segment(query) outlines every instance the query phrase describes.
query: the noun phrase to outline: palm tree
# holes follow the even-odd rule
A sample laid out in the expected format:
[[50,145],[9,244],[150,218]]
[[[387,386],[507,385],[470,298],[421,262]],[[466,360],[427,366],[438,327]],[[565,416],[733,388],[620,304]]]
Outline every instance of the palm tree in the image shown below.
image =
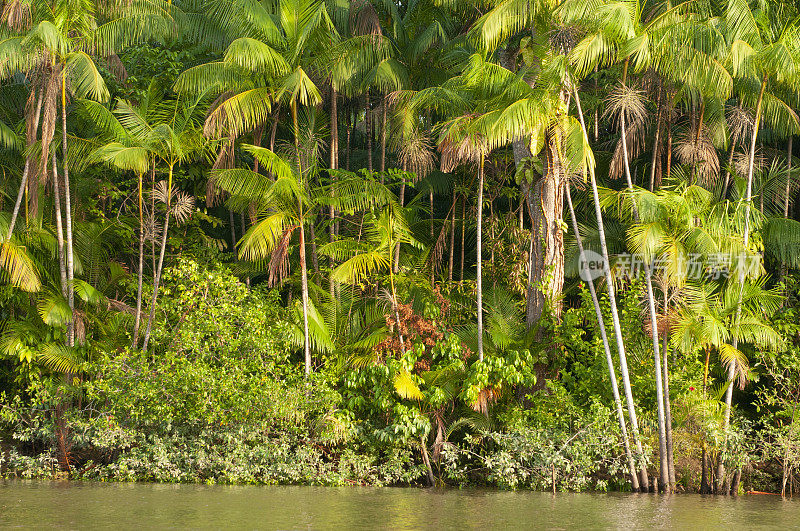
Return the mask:
[[[631,433],[640,463],[640,489],[644,491],[649,490],[649,481],[640,438],[637,418],[630,380],[624,341],[616,300],[614,279],[612,273],[602,213],[602,208],[598,190],[594,164],[587,165],[600,241],[603,264],[603,272],[610,305],[613,327],[620,365],[620,371],[622,379],[629,419],[631,423]],[[583,133],[584,142],[588,145],[589,137],[586,126],[577,85],[573,85],[573,93],[575,97],[581,129]]]
[[[756,14],[746,0],[729,0],[725,14],[729,34],[730,58],[734,76],[741,79],[744,86],[753,85],[759,86],[757,90],[742,93],[743,100],[752,102],[753,95],[757,94],[754,105],[755,110],[749,150],[746,190],[743,200],[745,209],[744,218],[743,249],[748,252],[750,243],[750,221],[755,152],[759,128],[764,114],[774,128],[778,127],[791,134],[797,132],[800,127],[800,121],[790,106],[778,98],[777,91],[780,86],[796,84],[800,79],[800,33],[797,29],[800,17],[784,18],[769,9]],[[730,419],[733,388],[731,384],[726,392],[723,431],[727,432]],[[739,268],[738,277],[741,292],[736,314],[737,328],[741,313],[742,299],[745,288],[745,268]],[[721,490],[724,477],[724,462],[720,460],[717,470],[717,493]],[[733,381],[735,368],[731,365],[728,375],[729,382]],[[738,334],[733,335],[732,349],[738,348]]]
[[190,216],[194,206],[193,198],[176,190],[174,186],[174,174],[176,167],[192,160],[203,154],[206,144],[202,134],[203,107],[208,101],[202,96],[196,98],[185,100],[179,97],[162,101],[157,104],[150,115],[140,113],[138,109],[127,107],[120,115],[120,125],[129,131],[131,136],[141,140],[147,152],[152,153],[153,158],[166,166],[167,180],[159,183],[153,192],[155,197],[166,206],[161,236],[159,256],[153,279],[153,294],[141,349],[146,351],[149,343],[156,306],[168,236],[170,217],[174,217],[179,224]]
[[[144,254],[145,232],[143,177],[151,168],[155,169],[155,156],[148,148],[147,139],[148,128],[140,125],[154,119],[151,115],[152,109],[162,96],[152,84],[145,100],[136,105],[119,100],[113,112],[104,106],[85,99],[81,104],[98,129],[104,133],[106,143],[95,150],[90,159],[102,162],[123,171],[133,171],[137,178],[137,201],[139,224],[139,242],[138,252],[136,306],[133,331],[132,348],[137,349],[141,320],[142,295],[144,266]],[[120,120],[133,126],[133,130],[127,129]]]

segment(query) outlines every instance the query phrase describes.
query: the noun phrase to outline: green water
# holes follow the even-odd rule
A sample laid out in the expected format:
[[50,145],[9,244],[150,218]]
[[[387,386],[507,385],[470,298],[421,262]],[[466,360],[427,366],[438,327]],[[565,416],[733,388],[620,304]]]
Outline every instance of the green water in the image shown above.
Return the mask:
[[147,484],[108,484],[69,482],[15,482],[0,482],[0,527],[129,528],[345,529],[580,528],[670,528],[687,529],[728,527],[755,528],[800,527],[800,500],[784,500],[775,496],[744,496],[735,498],[702,497],[698,495],[562,494],[473,490],[439,490],[405,489],[167,485]]

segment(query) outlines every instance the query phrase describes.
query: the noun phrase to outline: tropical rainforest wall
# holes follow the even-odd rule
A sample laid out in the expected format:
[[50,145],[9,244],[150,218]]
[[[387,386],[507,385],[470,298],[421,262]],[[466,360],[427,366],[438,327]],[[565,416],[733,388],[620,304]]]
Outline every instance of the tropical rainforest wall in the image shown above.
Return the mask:
[[800,225],[794,203],[800,189],[792,137],[800,135],[800,11],[793,0],[174,0],[9,0],[0,9],[0,471],[7,477],[183,482],[489,486],[538,489],[794,493],[800,478]]

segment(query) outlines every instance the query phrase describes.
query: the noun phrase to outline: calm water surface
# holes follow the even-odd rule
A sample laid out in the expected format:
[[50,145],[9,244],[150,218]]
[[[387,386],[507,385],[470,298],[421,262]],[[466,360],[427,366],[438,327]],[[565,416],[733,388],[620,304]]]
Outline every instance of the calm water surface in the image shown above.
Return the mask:
[[477,490],[448,490],[348,488],[219,486],[0,481],[0,527],[121,528],[165,528],[342,529],[583,528],[670,528],[686,529],[709,528],[800,528],[800,500],[784,500],[775,496],[744,496],[737,498],[720,498],[685,495],[670,496],[617,494],[552,494],[532,492],[504,492]]

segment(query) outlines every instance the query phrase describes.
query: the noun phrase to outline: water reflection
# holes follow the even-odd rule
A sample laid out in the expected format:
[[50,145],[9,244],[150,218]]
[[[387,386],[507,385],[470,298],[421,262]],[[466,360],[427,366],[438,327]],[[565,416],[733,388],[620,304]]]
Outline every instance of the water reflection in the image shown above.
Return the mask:
[[14,482],[0,483],[0,526],[80,528],[99,527],[129,528],[154,527],[293,529],[352,529],[577,528],[695,528],[740,527],[755,528],[800,527],[800,500],[784,500],[771,496],[748,496],[733,498],[691,495],[587,494],[461,490],[286,487],[116,484],[61,482]]

